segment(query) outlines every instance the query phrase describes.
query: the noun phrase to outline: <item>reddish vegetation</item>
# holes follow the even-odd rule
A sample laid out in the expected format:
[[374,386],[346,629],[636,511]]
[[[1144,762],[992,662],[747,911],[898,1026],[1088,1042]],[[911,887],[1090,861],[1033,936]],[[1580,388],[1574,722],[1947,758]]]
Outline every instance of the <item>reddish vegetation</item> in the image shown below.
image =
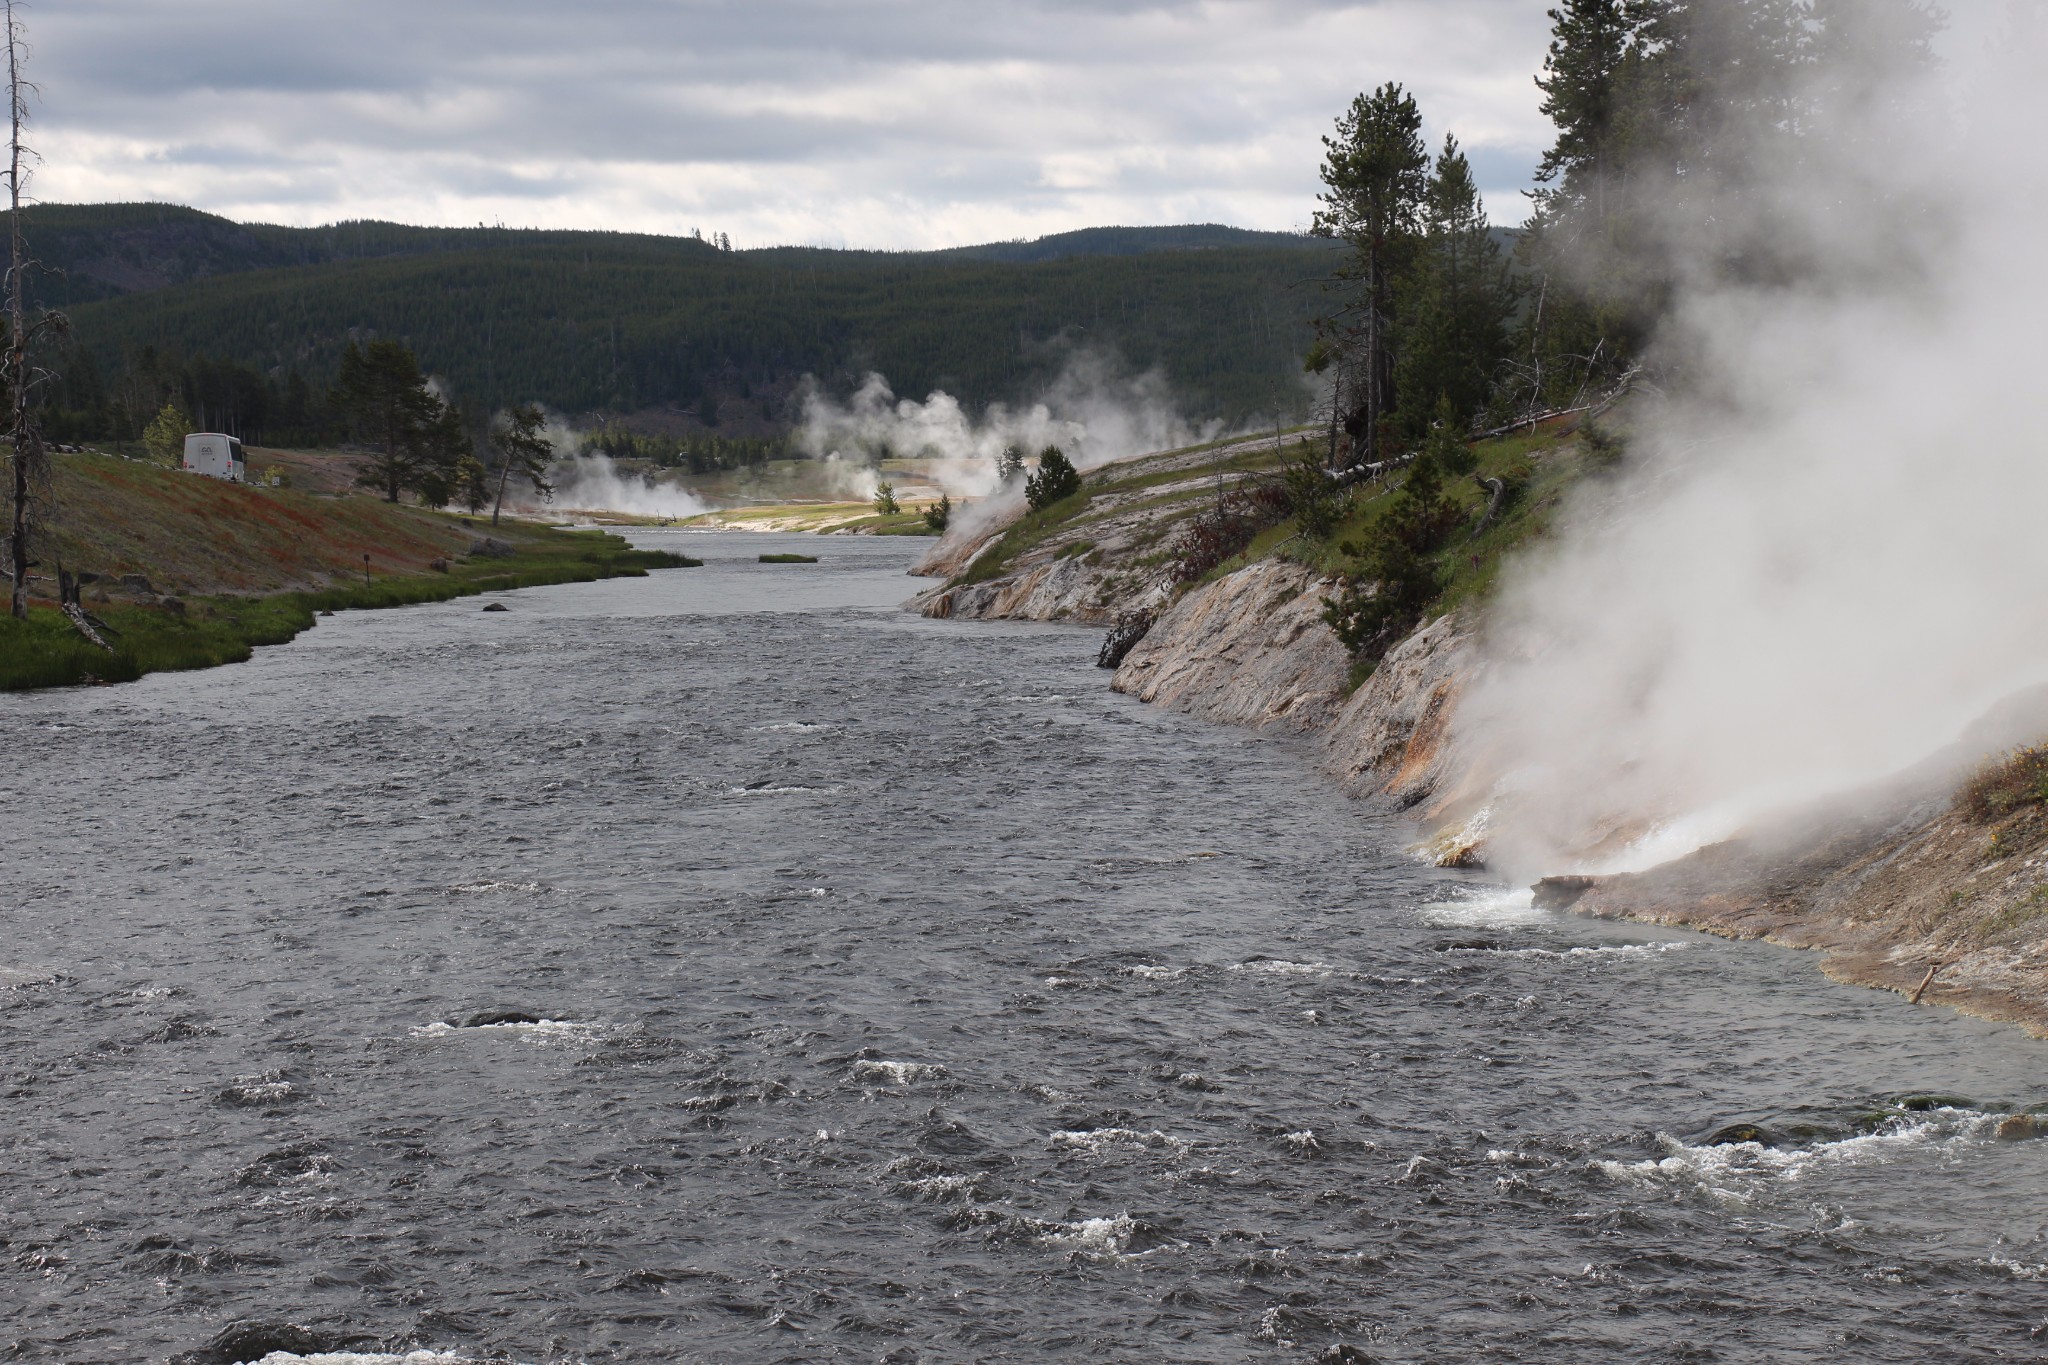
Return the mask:
[[361,576],[366,553],[376,574],[422,574],[432,560],[462,553],[486,528],[473,528],[458,518],[356,496],[332,497],[303,491],[232,484],[141,462],[97,455],[74,455],[55,459],[55,552],[44,555],[44,572],[53,578],[56,566],[113,580],[124,574],[145,574],[158,591],[183,594],[264,593],[323,586],[339,578]]

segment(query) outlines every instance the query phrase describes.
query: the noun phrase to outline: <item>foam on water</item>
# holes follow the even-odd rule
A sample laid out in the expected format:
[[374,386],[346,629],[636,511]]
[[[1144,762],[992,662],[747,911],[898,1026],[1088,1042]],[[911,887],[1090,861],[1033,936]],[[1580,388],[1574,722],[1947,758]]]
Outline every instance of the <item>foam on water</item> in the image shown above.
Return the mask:
[[284,1351],[271,1352],[252,1365],[483,1365],[472,1358],[453,1353],[422,1350],[402,1354],[345,1352],[318,1352],[302,1355]]
[[542,1019],[531,1022],[511,1022],[466,1026],[455,1025],[440,1021],[412,1028],[409,1033],[416,1038],[444,1039],[462,1037],[511,1037],[539,1043],[591,1042],[603,1033],[603,1025],[587,1021]]
[[888,1060],[858,1059],[852,1065],[850,1073],[852,1079],[858,1082],[877,1083],[889,1086],[904,1087],[923,1081],[945,1077],[948,1073],[944,1066],[936,1064]]
[[1497,947],[1452,947],[1445,951],[1452,953],[1469,953],[1511,958],[1576,959],[1620,956],[1627,957],[1653,956],[1683,950],[1693,946],[1686,942],[1663,942],[1644,944],[1615,944],[1584,946],[1561,949],[1535,947],[1519,948]]
[[1657,1139],[1666,1156],[1637,1162],[1598,1160],[1593,1164],[1612,1179],[1641,1186],[1697,1192],[1718,1203],[1740,1208],[1831,1167],[1883,1164],[1926,1152],[1948,1160],[1985,1141],[2002,1115],[1942,1107],[1935,1110],[1890,1118],[1874,1131],[1802,1147],[1777,1148],[1755,1141],[1694,1146],[1663,1133]]
[[1280,959],[1257,959],[1249,961],[1231,964],[1226,970],[1284,977],[1327,977],[1341,973],[1342,969],[1325,962],[1302,963]]
[[1526,888],[1483,888],[1469,890],[1450,899],[1425,905],[1420,912],[1421,923],[1438,927],[1507,929],[1554,922],[1553,912],[1536,908],[1533,903],[1533,890]]
[[1100,1129],[1055,1131],[1049,1135],[1048,1142],[1056,1149],[1085,1150],[1097,1156],[1117,1147],[1127,1147],[1168,1151],[1176,1155],[1185,1155],[1191,1150],[1193,1143],[1173,1137],[1160,1130],[1141,1131],[1122,1127]]
[[1042,1239],[1049,1244],[1063,1247],[1092,1256],[1114,1256],[1124,1252],[1136,1229],[1136,1222],[1127,1211],[1113,1216],[1042,1224]]

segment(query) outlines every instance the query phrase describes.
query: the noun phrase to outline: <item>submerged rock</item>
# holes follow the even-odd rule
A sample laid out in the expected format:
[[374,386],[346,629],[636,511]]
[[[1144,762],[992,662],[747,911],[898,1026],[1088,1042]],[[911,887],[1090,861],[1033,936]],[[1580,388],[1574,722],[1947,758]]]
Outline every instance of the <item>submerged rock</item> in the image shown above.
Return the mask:
[[491,602],[481,609],[486,612],[504,612],[509,610],[507,606],[501,602]]
[[1574,905],[1598,884],[1598,879],[1590,876],[1556,876],[1543,878],[1531,888],[1534,895],[1533,905],[1539,909],[1567,909]]
[[543,1022],[541,1016],[517,1010],[500,1009],[476,1012],[464,1018],[448,1021],[452,1026],[460,1028],[473,1028],[513,1024],[537,1024]]
[[345,1351],[374,1344],[373,1339],[366,1336],[318,1330],[295,1324],[243,1320],[231,1323],[202,1347],[172,1358],[171,1365],[247,1365],[279,1352],[302,1356]]
[[2003,1119],[1994,1131],[1997,1141],[2008,1142],[2034,1140],[2048,1137],[2048,1115],[2030,1114],[2016,1114]]

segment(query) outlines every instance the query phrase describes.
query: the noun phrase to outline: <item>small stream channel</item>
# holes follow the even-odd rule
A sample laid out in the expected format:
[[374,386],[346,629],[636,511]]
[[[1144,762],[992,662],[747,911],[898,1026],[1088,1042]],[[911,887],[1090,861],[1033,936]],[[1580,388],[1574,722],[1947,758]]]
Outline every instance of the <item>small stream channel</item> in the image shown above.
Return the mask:
[[[1140,705],[1106,691],[1093,631],[928,621],[898,612],[918,542],[648,532],[707,560],[705,568],[477,600],[339,617],[243,666],[101,689],[0,697],[6,873],[0,920],[0,1360],[137,1362],[194,1350],[235,1319],[306,1326],[319,1344],[532,1361],[1967,1361],[2048,1357],[2048,1142],[1996,1142],[1997,1115],[2048,1100],[2048,1042],[1823,979],[1810,955],[1534,912],[1483,882],[1417,865],[1403,829],[1339,798],[1290,747]],[[1733,1124],[1758,1125],[1768,1143],[1708,1144]],[[761,565],[757,554],[795,548],[821,564]]]

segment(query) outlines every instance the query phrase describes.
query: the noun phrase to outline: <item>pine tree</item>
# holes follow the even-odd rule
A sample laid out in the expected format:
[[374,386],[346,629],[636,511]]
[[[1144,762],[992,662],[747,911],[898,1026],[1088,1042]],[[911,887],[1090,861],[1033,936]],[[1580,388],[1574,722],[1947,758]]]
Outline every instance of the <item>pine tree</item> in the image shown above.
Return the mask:
[[1490,228],[1469,163],[1454,138],[1447,136],[1424,195],[1424,240],[1404,281],[1401,296],[1402,328],[1396,370],[1404,432],[1412,438],[1422,434],[1445,400],[1451,405],[1454,425],[1465,425],[1486,404],[1507,345],[1507,325],[1515,303],[1514,285]]
[[1650,17],[1644,5],[1627,0],[1566,0],[1562,8],[1547,11],[1553,27],[1544,72],[1535,82],[1544,97],[1540,110],[1556,125],[1557,137],[1538,165],[1537,182],[1554,188],[1536,192],[1538,217],[1550,221],[1564,216],[1567,209],[1584,210],[1595,224],[1604,224],[1614,206],[1614,183],[1622,172],[1617,151],[1620,129],[1624,62],[1638,34]]
[[1027,501],[1033,511],[1041,510],[1078,493],[1081,487],[1080,475],[1064,452],[1058,446],[1047,446],[1041,451],[1037,469],[1029,478],[1026,485]]
[[1433,556],[1462,518],[1457,504],[1443,491],[1443,472],[1431,443],[1411,464],[1404,485],[1369,529],[1363,543],[1349,541],[1342,547],[1353,563],[1340,592],[1325,605],[1324,618],[1342,642],[1358,659],[1375,663],[1391,645],[1409,631],[1443,589],[1443,573]]
[[1639,347],[1662,299],[1650,299],[1641,274],[1647,263],[1632,232],[1633,180],[1655,156],[1651,148],[1664,130],[1661,119],[1645,111],[1671,101],[1659,88],[1669,71],[1652,63],[1648,32],[1667,18],[1675,0],[1569,0],[1550,12],[1552,39],[1537,84],[1543,95],[1542,109],[1556,127],[1556,138],[1538,166],[1534,208],[1519,250],[1533,277],[1535,298],[1512,348],[1524,369],[1523,383],[1530,406],[1565,404]]
[[444,461],[444,432],[438,431],[444,406],[429,388],[412,351],[392,340],[374,340],[361,349],[352,340],[343,356],[336,399],[360,439],[376,447],[377,452],[358,474],[357,483],[383,491],[388,501],[397,503],[404,492],[419,491],[423,480],[430,480]]
[[545,415],[537,405],[528,404],[514,407],[506,414],[502,423],[493,423],[488,440],[498,459],[499,471],[495,497],[492,503],[492,524],[498,526],[508,480],[515,474],[533,487],[544,500],[552,496],[553,489],[546,477],[554,458],[554,448],[544,437]]
[[1336,137],[1324,137],[1323,190],[1312,228],[1317,235],[1344,240],[1351,248],[1351,259],[1337,271],[1333,284],[1344,297],[1340,308],[1317,323],[1319,347],[1311,354],[1314,369],[1338,365],[1333,388],[1340,409],[1335,418],[1349,437],[1353,462],[1376,460],[1380,454],[1381,424],[1396,408],[1394,337],[1396,327],[1394,285],[1417,243],[1429,159],[1421,139],[1421,115],[1414,99],[1398,85],[1390,82],[1370,95],[1360,94],[1337,123]]

